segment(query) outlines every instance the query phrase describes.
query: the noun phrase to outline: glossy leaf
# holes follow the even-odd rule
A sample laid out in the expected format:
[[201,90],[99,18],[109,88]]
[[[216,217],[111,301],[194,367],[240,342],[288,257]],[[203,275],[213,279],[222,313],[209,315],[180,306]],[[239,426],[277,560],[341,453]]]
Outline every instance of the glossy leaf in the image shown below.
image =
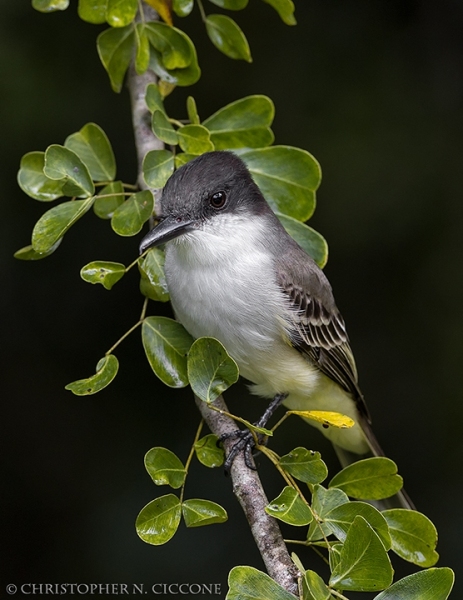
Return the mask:
[[171,7],[172,3],[171,0],[143,0],[148,4],[153,7],[162,19],[169,25],[173,24],[172,18]]
[[109,76],[112,88],[116,92],[121,92],[124,77],[132,58],[135,42],[135,35],[133,26],[129,26],[120,28],[111,28],[104,31],[97,37],[97,48],[101,61]]
[[106,11],[108,0],[79,0],[78,7],[78,14],[81,19],[87,22],[94,24],[100,24],[106,22]]
[[392,583],[393,571],[389,557],[379,537],[363,517],[357,516],[350,528],[340,553],[340,558],[339,562],[333,571],[329,582],[331,586],[337,589],[356,591],[378,591],[386,588]]
[[45,152],[44,175],[50,179],[63,181],[63,191],[66,196],[79,196],[88,197],[94,194],[95,189],[87,167],[75,152],[63,146],[57,145],[50,145]]
[[78,155],[89,171],[91,178],[95,181],[109,181],[113,180],[116,174],[116,164],[114,154],[110,143],[104,131],[99,126],[94,123],[87,123],[80,131],[69,136],[66,140],[64,145]]
[[161,22],[151,22],[146,24],[146,31],[151,44],[160,54],[163,66],[168,70],[183,69],[187,67],[191,64],[193,57],[190,44],[188,42],[189,38],[185,33],[175,27],[171,27]]
[[217,150],[236,148],[258,148],[272,144],[274,137],[270,127],[273,121],[275,111],[273,103],[268,97],[261,95],[254,95],[243,98],[231,103],[220,109],[202,123],[211,133],[212,142]]
[[262,148],[240,153],[241,157],[247,165],[256,183],[275,212],[290,216],[299,221],[305,221],[313,214],[315,207],[315,193],[321,181],[321,170],[319,164],[313,156],[304,150],[288,146],[274,146],[269,148]]
[[170,145],[176,145],[178,142],[178,137],[177,133],[169,121],[164,112],[162,112],[159,110],[155,110],[152,116],[152,129],[155,135],[162,141]]
[[179,488],[183,485],[187,473],[183,464],[175,454],[166,448],[156,447],[149,450],[144,457],[144,462],[146,470],[156,485],[168,485],[175,489]]
[[437,543],[437,532],[435,527],[431,521],[423,514],[416,511],[403,509],[392,509],[381,512],[387,522],[392,540],[392,548],[395,553],[405,560],[413,563],[421,567],[429,567],[434,565],[439,559],[439,555],[435,550]]
[[148,187],[155,189],[163,188],[167,181],[174,171],[174,156],[172,152],[167,150],[153,150],[147,153],[143,161],[143,177]]
[[228,579],[229,590],[225,600],[295,600],[295,596],[290,593],[278,584],[266,574],[252,567],[246,566],[236,566],[231,569]]
[[239,372],[237,365],[220,342],[214,338],[204,337],[196,340],[192,345],[188,354],[188,378],[194,393],[202,400],[206,402],[212,402],[222,393],[238,380]]
[[453,587],[454,581],[454,574],[452,569],[443,567],[445,568],[432,568],[407,576],[393,584],[392,586],[375,597],[374,600],[447,600]]
[[136,531],[140,538],[147,543],[154,545],[161,545],[167,543],[177,531],[181,518],[181,504],[178,498],[173,494],[167,494],[152,501],[145,506],[138,515],[136,522]]
[[314,411],[305,411],[291,410],[287,413],[297,415],[307,420],[315,421],[324,425],[344,429],[353,427],[355,423],[352,418],[337,412],[312,410]]
[[127,26],[134,20],[138,6],[137,0],[108,0],[106,15],[106,19],[109,25],[116,28],[119,28]]
[[199,155],[214,150],[214,146],[211,140],[209,131],[202,125],[191,124],[183,127],[178,130],[178,141],[181,149],[188,154]]
[[295,8],[292,0],[262,0],[273,7],[278,13],[283,22],[288,25],[296,25],[296,20],[294,16],[294,12]]
[[142,326],[142,340],[147,358],[155,374],[169,387],[179,388],[188,385],[187,364],[187,354],[193,341],[193,339],[180,323],[165,317],[146,317]]
[[76,201],[68,201],[54,207],[45,213],[39,220],[34,227],[32,234],[32,245],[35,252],[41,253],[45,253],[50,251],[64,235],[74,223],[84,215],[92,206],[94,199],[89,197],[89,199]]
[[349,498],[343,491],[336,488],[327,489],[320,485],[315,485],[312,497],[312,510],[319,517],[310,524],[307,536],[307,541],[315,541],[331,535],[331,530],[324,521],[327,515],[335,508],[349,502]]
[[125,200],[124,189],[121,181],[114,181],[102,188],[95,200],[93,207],[95,214],[102,219],[111,219],[117,209]]
[[338,543],[331,544],[329,555],[329,564],[331,572],[335,571],[340,562],[341,556],[341,552],[344,544],[338,542]]
[[18,174],[18,183],[20,187],[26,194],[35,199],[46,202],[54,200],[64,195],[62,188],[64,184],[63,180],[56,180],[48,178],[43,171],[45,163],[45,152],[31,152],[26,154],[21,158],[20,167]]
[[391,460],[384,457],[375,457],[358,461],[342,469],[331,481],[329,485],[330,488],[335,487],[342,489],[346,494],[356,499],[371,500],[378,500],[392,496],[402,488],[403,482],[402,478],[397,473],[397,465]]
[[151,248],[144,258],[140,258],[138,264],[141,275],[140,286],[140,290],[143,295],[155,301],[165,302],[169,300],[169,295],[164,270],[165,254],[160,248]]
[[228,516],[226,511],[223,507],[216,503],[208,500],[198,499],[190,499],[183,502],[182,507],[182,511],[186,526],[190,528],[219,523],[227,522]]
[[224,462],[224,450],[217,445],[218,441],[218,437],[213,434],[208,434],[195,442],[194,447],[197,458],[205,467],[213,468],[221,466]]
[[188,118],[191,124],[199,125],[200,124],[200,120],[197,109],[196,103],[193,97],[188,95],[186,104],[187,108]]
[[230,58],[239,60],[240,59],[248,62],[252,62],[251,54],[248,42],[242,30],[233,19],[225,15],[213,14],[206,17],[205,22],[206,30],[209,37],[216,48]]
[[214,4],[222,8],[230,10],[241,10],[245,8],[248,4],[248,0],[209,0]]
[[135,58],[135,69],[138,75],[145,73],[149,66],[150,54],[150,48],[148,36],[147,36],[144,23],[137,23],[135,30],[135,45],[136,49]]
[[163,98],[160,92],[158,85],[154,83],[151,83],[146,87],[145,100],[149,110],[153,113],[157,110],[165,113]]
[[310,509],[293,487],[286,486],[277,498],[276,498],[265,507],[265,511],[270,515],[286,523],[296,526],[301,526],[308,525],[313,519],[313,515]]
[[277,214],[277,216],[287,232],[302,248],[307,254],[313,258],[321,269],[326,265],[328,257],[328,244],[322,235],[307,225],[289,216],[281,214]]
[[116,209],[111,220],[111,225],[113,229],[118,235],[125,236],[133,236],[140,232],[145,222],[149,219],[152,214],[154,205],[154,201],[152,193],[148,190],[144,190],[132,195],[122,204]]
[[94,261],[84,266],[80,272],[81,278],[85,281],[92,284],[102,284],[105,289],[110,290],[113,286],[116,283],[123,277],[126,271],[126,268],[123,264],[119,263],[104,261]]
[[293,450],[279,459],[280,466],[298,480],[308,483],[315,484],[322,482],[328,476],[328,470],[325,463],[321,459],[320,452],[310,451],[302,447],[298,447]]
[[321,577],[315,572],[310,570],[306,570],[301,578],[302,588],[302,600],[330,600],[332,597],[328,588]]
[[68,8],[69,4],[69,0],[32,0],[32,7],[37,11],[45,13],[52,12],[60,10],[64,10]]
[[187,86],[192,85],[199,80],[201,73],[198,63],[195,47],[190,39],[184,33],[179,30],[175,29],[179,36],[182,36],[189,50],[189,65],[183,68],[170,68],[165,65],[162,52],[157,50],[153,45],[150,55],[150,68],[157,74],[160,79],[159,86],[161,93],[164,97],[177,85],[182,86]]
[[17,250],[14,254],[15,258],[20,260],[31,261],[40,260],[49,256],[58,248],[63,238],[60,238],[47,252],[39,253],[34,250],[32,244]]
[[71,383],[65,386],[65,389],[70,391],[76,395],[81,396],[94,394],[102,390],[112,382],[118,372],[119,364],[117,359],[113,354],[109,354],[101,359],[96,366],[96,374],[86,379],[78,380]]
[[348,502],[334,508],[324,515],[324,521],[333,534],[342,542],[344,542],[350,527],[355,519],[358,515],[362,516],[378,535],[387,551],[391,548],[391,537],[386,520],[382,514],[372,505],[362,502]]
[[172,6],[174,11],[176,15],[180,17],[184,17],[190,14],[193,8],[194,4],[194,0],[172,0]]

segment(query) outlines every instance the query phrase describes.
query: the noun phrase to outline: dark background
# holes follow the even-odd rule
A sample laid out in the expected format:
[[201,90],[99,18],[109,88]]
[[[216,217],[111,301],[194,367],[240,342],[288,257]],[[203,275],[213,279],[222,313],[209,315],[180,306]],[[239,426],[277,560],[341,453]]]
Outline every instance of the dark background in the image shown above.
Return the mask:
[[[186,29],[196,43],[203,75],[195,87],[176,90],[166,103],[169,114],[184,119],[186,95],[195,95],[202,118],[228,102],[253,93],[268,94],[276,104],[275,142],[306,148],[320,160],[324,174],[316,213],[310,223],[328,239],[331,257],[326,269],[349,330],[364,390],[382,446],[397,463],[416,506],[433,520],[439,531],[440,564],[458,569],[462,561],[462,366],[462,199],[463,3],[457,0],[296,0],[298,27],[286,27],[267,4],[252,0],[247,10],[233,15],[248,35],[254,59],[253,65],[231,61],[215,50],[207,39],[197,12],[176,24]],[[28,244],[33,224],[49,206],[22,194],[15,181],[21,155],[32,150],[43,150],[93,120],[105,129],[115,148],[120,177],[131,183],[137,178],[128,93],[113,94],[96,52],[95,37],[102,28],[78,20],[75,0],[66,12],[43,15],[31,9],[30,2],[0,0],[0,93],[2,333],[2,583],[0,598],[7,583],[178,582],[221,583],[225,595],[227,571],[236,564],[262,565],[228,479],[220,471],[194,466],[186,489],[187,497],[204,496],[223,504],[231,516],[227,524],[187,531],[183,525],[172,541],[160,549],[143,544],[135,535],[134,520],[145,503],[167,491],[155,487],[143,468],[143,454],[153,446],[167,446],[185,460],[199,419],[188,389],[173,392],[159,384],[147,364],[137,330],[116,352],[122,366],[115,382],[99,395],[79,398],[64,390],[65,383],[93,374],[98,359],[139,317],[142,304],[136,272],[125,277],[111,292],[82,282],[78,270],[90,260],[103,259],[129,263],[136,258],[138,239],[117,238],[106,223],[89,214],[68,233],[57,253],[41,262],[15,262],[12,252]],[[321,450],[330,467],[337,468],[333,452],[317,432],[294,420],[275,448],[284,452],[298,444]],[[244,386],[230,400],[231,408],[253,419],[262,411],[263,402],[247,398]],[[277,496],[282,483],[262,464],[269,496]],[[311,551],[295,548],[308,568],[321,569],[320,561]],[[461,579],[451,597],[463,597]],[[403,563],[396,561],[398,575],[408,572]],[[221,11],[206,1],[208,13]]]

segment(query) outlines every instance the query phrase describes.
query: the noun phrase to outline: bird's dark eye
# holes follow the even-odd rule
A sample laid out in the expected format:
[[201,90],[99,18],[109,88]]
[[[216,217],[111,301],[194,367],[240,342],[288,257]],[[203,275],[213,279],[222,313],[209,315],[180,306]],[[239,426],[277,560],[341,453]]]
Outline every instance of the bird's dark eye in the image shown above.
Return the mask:
[[212,207],[219,209],[224,207],[226,200],[226,195],[224,191],[218,191],[211,196],[209,200]]

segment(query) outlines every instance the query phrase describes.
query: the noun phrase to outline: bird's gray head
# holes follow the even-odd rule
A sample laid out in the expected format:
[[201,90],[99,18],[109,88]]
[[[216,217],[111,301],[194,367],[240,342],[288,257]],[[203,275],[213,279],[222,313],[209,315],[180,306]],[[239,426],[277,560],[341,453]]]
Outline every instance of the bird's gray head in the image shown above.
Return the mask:
[[145,236],[140,245],[140,252],[144,252],[147,248],[161,244],[178,237],[185,233],[199,229],[219,215],[230,213],[237,215],[249,216],[270,210],[260,191],[251,176],[243,161],[233,153],[225,151],[216,151],[201,155],[177,170],[167,182],[162,194],[160,223]]

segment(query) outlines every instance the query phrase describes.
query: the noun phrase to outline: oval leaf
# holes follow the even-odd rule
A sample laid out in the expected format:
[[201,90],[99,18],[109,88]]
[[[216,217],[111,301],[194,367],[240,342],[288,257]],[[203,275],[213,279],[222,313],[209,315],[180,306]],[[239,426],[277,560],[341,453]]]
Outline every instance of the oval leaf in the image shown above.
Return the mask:
[[223,392],[238,380],[239,374],[238,368],[236,364],[219,341],[213,338],[203,337],[195,341],[190,348],[188,356],[188,378],[194,393],[202,400],[206,402],[212,402]]
[[116,283],[123,277],[126,271],[125,265],[118,263],[106,261],[94,261],[89,263],[82,268],[80,272],[81,278],[85,281],[92,284],[101,284],[105,289],[110,290],[113,286]]
[[209,131],[201,125],[191,124],[193,125],[187,125],[178,130],[178,140],[180,147],[185,153],[195,155],[200,155],[206,152],[214,151],[214,146],[211,140]]
[[68,148],[78,155],[81,160],[88,168],[91,178],[95,181],[110,181],[114,179],[116,174],[116,164],[114,154],[110,143],[105,133],[99,126],[94,123],[87,123],[80,131],[69,136],[66,140],[64,146]]
[[187,527],[196,527],[218,523],[222,523],[228,520],[228,516],[226,511],[223,507],[216,503],[208,500],[198,499],[190,499],[183,502],[182,507],[183,516]]
[[16,259],[29,261],[38,260],[45,258],[53,253],[59,246],[63,238],[60,238],[48,251],[41,253],[36,252],[31,245],[22,248],[15,252],[14,256]]
[[133,195],[116,209],[111,220],[112,229],[120,236],[132,236],[138,234],[141,230],[145,222],[149,219],[153,212],[154,202],[152,193],[148,190],[143,190]]
[[163,188],[167,181],[174,171],[174,156],[172,152],[167,150],[152,150],[146,154],[143,163],[143,177],[146,183],[150,188],[157,189]]
[[178,498],[173,494],[168,494],[152,501],[145,506],[138,515],[136,522],[136,531],[140,538],[147,543],[154,545],[162,545],[169,541],[177,531],[181,517],[181,504]]
[[224,462],[224,450],[217,445],[218,441],[218,437],[213,434],[208,434],[195,442],[194,447],[197,458],[201,463],[207,467],[212,468],[221,466]]
[[31,152],[24,155],[21,159],[17,180],[20,187],[26,194],[35,199],[46,202],[54,200],[64,195],[63,188],[64,182],[61,180],[56,180],[48,178],[43,171],[45,163],[45,152]]
[[121,27],[128,26],[134,20],[138,6],[137,0],[107,0],[106,19],[108,23],[113,27]]
[[158,110],[165,113],[163,98],[160,92],[158,85],[154,83],[151,83],[146,87],[145,100],[149,110],[153,113]]
[[[179,36],[183,37],[189,50],[189,65],[183,68],[170,68],[165,65],[162,52],[157,50],[154,46],[151,48],[150,59],[150,67],[158,76],[161,80],[159,84],[162,95],[165,96],[172,91],[172,86],[178,85],[181,86],[188,86],[194,84],[199,80],[201,73],[197,59],[196,50],[194,45],[188,36],[181,31],[174,28],[169,28],[176,31]],[[154,41],[150,37],[150,42]]]
[[140,290],[143,295],[155,301],[165,302],[169,300],[169,295],[164,270],[165,254],[160,248],[151,248],[144,258],[140,258],[138,262],[139,270],[141,274],[140,286]]
[[160,22],[151,22],[146,24],[146,32],[153,47],[159,52],[162,63],[167,70],[185,69],[191,64],[194,58],[188,36],[180,30]]
[[144,461],[145,467],[148,473],[156,485],[168,485],[175,489],[179,488],[183,485],[187,473],[180,459],[172,452],[166,448],[156,447],[148,451],[145,456]]
[[302,447],[298,447],[279,459],[280,466],[297,479],[304,482],[314,484],[320,483],[328,476],[328,470],[326,465],[321,459],[320,452],[310,451]]
[[395,553],[405,560],[413,563],[421,567],[429,567],[434,565],[439,559],[439,555],[435,550],[437,543],[437,532],[435,527],[431,521],[424,515],[416,511],[403,509],[391,509],[382,512],[382,513],[388,524],[392,540],[392,548]]
[[302,600],[330,600],[332,597],[330,591],[320,576],[315,572],[307,569],[301,579],[302,587]]
[[392,583],[393,571],[389,557],[379,537],[362,516],[357,516],[350,528],[341,550],[339,562],[334,569],[329,582],[331,586],[338,589],[356,591],[378,591],[386,588]]
[[228,57],[234,59],[241,59],[248,62],[252,62],[251,54],[248,42],[243,32],[234,20],[229,17],[224,15],[214,14],[206,17],[205,22],[207,34],[214,45],[218,49]]
[[81,19],[87,22],[94,24],[100,24],[105,22],[106,18],[106,14],[107,0],[79,0],[78,9],[78,14]]
[[32,7],[36,10],[40,12],[46,13],[60,10],[64,10],[68,8],[69,4],[69,0],[32,0]]
[[324,523],[324,520],[331,510],[337,507],[349,502],[349,498],[342,490],[335,488],[327,489],[317,483],[314,487],[312,498],[312,509],[314,513],[318,518],[310,524],[307,536],[307,541],[313,541],[320,540],[330,535],[331,531],[327,524]]
[[398,581],[386,590],[376,596],[374,600],[403,600],[407,599],[432,600],[446,600],[449,596],[454,584],[454,572],[449,568],[432,568],[408,576]]
[[76,153],[69,149],[59,145],[50,145],[45,152],[45,158],[44,173],[48,178],[56,180],[64,180],[63,192],[69,196],[81,196],[88,197],[93,195],[95,190],[88,169]]
[[125,200],[124,189],[121,181],[116,181],[110,183],[101,190],[95,200],[93,207],[95,214],[102,219],[111,219],[117,209]]
[[347,495],[357,499],[368,500],[378,500],[390,497],[399,491],[403,485],[403,480],[397,473],[397,465],[390,459],[383,457],[374,457],[358,461],[341,470],[331,481],[329,485],[330,488],[336,487],[342,489]]
[[117,359],[112,353],[102,358],[98,363],[96,369],[96,374],[89,378],[75,381],[65,386],[65,389],[70,391],[79,396],[95,394],[100,391],[111,383],[118,372],[119,364]]
[[348,502],[334,508],[324,516],[324,521],[330,530],[341,542],[345,541],[347,533],[355,518],[359,515],[363,517],[374,530],[380,538],[386,550],[391,549],[391,537],[386,519],[374,506],[363,502]]
[[174,145],[178,144],[178,137],[177,133],[167,118],[164,112],[159,110],[155,110],[152,116],[152,129],[157,138],[170,145]]
[[277,214],[277,216],[287,232],[301,247],[307,254],[313,258],[321,269],[326,265],[328,258],[328,244],[322,235],[307,225],[289,216],[281,214]]
[[295,596],[284,589],[266,574],[252,567],[246,566],[238,566],[231,569],[228,579],[229,589],[225,600],[259,600],[263,599],[280,600],[295,600]]
[[306,503],[302,499],[296,490],[292,487],[286,486],[278,497],[265,507],[265,511],[270,515],[286,523],[296,526],[302,526],[307,525],[313,520],[313,516],[312,512]]
[[68,201],[54,207],[45,213],[39,220],[34,227],[32,234],[32,247],[38,253],[44,253],[49,252],[75,222],[83,216],[90,208],[93,204],[94,198],[76,201]]
[[295,7],[292,0],[262,0],[271,5],[278,13],[283,22],[288,25],[296,25],[296,20],[294,16]]
[[131,25],[121,28],[111,28],[101,33],[97,39],[97,49],[102,63],[109,76],[112,88],[117,93],[121,91],[124,77],[132,58],[135,44],[135,35],[133,27]]
[[194,0],[173,0],[172,5],[174,11],[176,15],[180,17],[184,17],[190,14],[193,8],[194,4]]
[[187,364],[187,354],[193,341],[193,339],[180,323],[165,317],[147,317],[144,321],[142,327],[142,340],[147,358],[155,374],[169,387],[179,388],[188,385]]

